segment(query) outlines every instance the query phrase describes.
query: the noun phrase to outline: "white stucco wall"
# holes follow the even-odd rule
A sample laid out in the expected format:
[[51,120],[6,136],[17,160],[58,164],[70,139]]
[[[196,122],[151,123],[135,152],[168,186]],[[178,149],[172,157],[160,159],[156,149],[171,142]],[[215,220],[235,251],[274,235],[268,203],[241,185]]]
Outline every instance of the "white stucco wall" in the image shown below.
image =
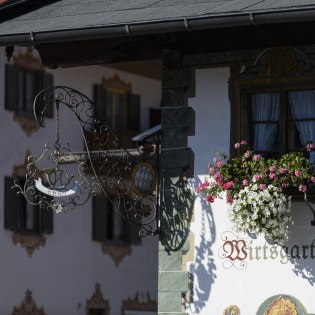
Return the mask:
[[[86,300],[90,298],[94,292],[96,283],[100,284],[104,298],[110,302],[111,314],[121,314],[121,301],[128,298],[134,298],[136,293],[145,294],[149,292],[152,298],[156,299],[157,285],[157,251],[158,237],[152,237],[144,238],[141,246],[133,246],[131,255],[125,257],[117,267],[111,257],[102,253],[101,243],[92,241],[92,220],[91,201],[84,206],[67,213],[62,213],[54,216],[54,234],[47,236],[46,246],[36,250],[30,258],[20,244],[14,245],[11,237],[12,232],[4,229],[4,176],[11,176],[13,166],[23,164],[27,148],[34,154],[41,153],[46,142],[53,143],[55,139],[55,120],[46,119],[46,128],[42,128],[29,137],[23,131],[18,123],[13,120],[13,113],[4,109],[4,66],[6,59],[4,49],[1,49],[0,54],[0,148],[0,293],[0,314],[10,314],[14,306],[18,306],[24,298],[26,290],[30,289],[33,293],[33,297],[39,306],[43,306],[47,314],[52,315],[66,314],[71,315],[84,315]],[[54,74],[54,85],[65,85],[78,90],[92,99],[92,84],[100,84],[102,76],[111,77],[115,74],[119,75],[121,79],[132,83],[132,91],[141,96],[141,124],[143,129],[148,128],[148,107],[160,107],[160,81],[158,81],[100,66],[91,66],[65,69],[47,70]],[[63,117],[62,136],[61,141],[70,141],[74,150],[82,150],[83,144],[77,124],[69,111]]]
[[[257,239],[245,238],[248,247],[246,260],[237,260],[232,267],[228,259],[222,258],[224,240],[237,240],[236,236],[229,232],[233,230],[227,216],[228,207],[224,200],[218,200],[211,205],[199,197],[196,197],[194,213],[195,220],[190,227],[195,236],[195,261],[186,267],[194,274],[194,303],[188,305],[189,314],[223,314],[224,309],[230,305],[237,305],[240,309],[242,315],[254,315],[264,301],[273,295],[282,294],[290,295],[300,300],[310,314],[315,313],[314,293],[315,273],[315,227],[310,224],[312,217],[311,213],[303,203],[293,203],[292,208],[295,224],[292,230],[292,238],[286,245],[295,258],[288,259],[280,247],[273,247],[265,242],[263,236]],[[214,156],[214,151],[228,152],[230,137],[230,106],[228,98],[228,69],[205,69],[196,71],[196,97],[189,100],[189,105],[193,107],[196,112],[196,131],[195,136],[189,138],[189,144],[195,153],[195,187],[204,177],[207,171],[207,166]]]

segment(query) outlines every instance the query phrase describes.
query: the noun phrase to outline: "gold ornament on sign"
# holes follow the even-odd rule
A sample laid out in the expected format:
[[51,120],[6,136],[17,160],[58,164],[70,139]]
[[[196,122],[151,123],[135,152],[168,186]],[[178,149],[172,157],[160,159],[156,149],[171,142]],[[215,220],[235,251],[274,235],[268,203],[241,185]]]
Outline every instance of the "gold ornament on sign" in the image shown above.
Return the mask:
[[227,307],[224,311],[223,315],[240,315],[240,309],[235,305],[231,305]]
[[295,304],[291,301],[287,299],[287,300],[280,296],[279,298],[274,300],[268,307],[264,315],[298,315],[296,309]]

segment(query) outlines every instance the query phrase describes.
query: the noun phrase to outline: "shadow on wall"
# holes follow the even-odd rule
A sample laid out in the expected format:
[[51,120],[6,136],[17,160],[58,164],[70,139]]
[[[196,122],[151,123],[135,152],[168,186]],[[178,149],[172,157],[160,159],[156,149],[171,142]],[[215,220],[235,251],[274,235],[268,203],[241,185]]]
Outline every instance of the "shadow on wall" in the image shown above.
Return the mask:
[[[213,256],[213,252],[211,248],[215,241],[216,235],[216,230],[214,222],[213,213],[210,205],[203,199],[201,199],[201,221],[200,240],[200,244],[195,247],[195,254],[196,258],[194,263],[190,265],[189,272],[193,275],[194,283],[194,294],[193,298],[194,302],[189,307],[191,313],[199,314],[205,306],[209,298],[212,286],[216,278],[215,270],[216,272],[216,267]],[[193,185],[195,189],[199,184],[196,180]]]
[[310,285],[314,286],[315,282],[315,227],[311,225],[312,216],[310,211],[304,206],[301,207],[297,206],[295,210],[295,205],[293,202],[292,207],[292,212],[293,218],[295,223],[292,230],[292,234],[290,240],[282,247],[282,251],[284,251],[288,258],[288,261],[292,264],[293,272],[299,277],[304,279],[308,281]]
[[164,173],[162,186],[163,186],[160,205],[161,221],[161,225],[162,229],[161,234],[161,243],[165,248],[168,253],[175,251],[181,250],[186,242],[189,232],[189,228],[192,216],[194,201],[194,195],[191,189],[187,185],[186,181],[181,177],[171,176],[174,174],[168,173],[166,177]]

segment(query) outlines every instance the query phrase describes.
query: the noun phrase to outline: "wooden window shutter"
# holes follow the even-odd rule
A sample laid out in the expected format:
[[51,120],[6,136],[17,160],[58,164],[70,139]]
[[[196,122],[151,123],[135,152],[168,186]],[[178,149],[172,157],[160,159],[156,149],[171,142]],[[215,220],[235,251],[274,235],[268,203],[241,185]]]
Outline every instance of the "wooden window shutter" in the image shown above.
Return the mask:
[[[140,245],[142,241],[142,236],[141,238],[139,234],[140,228],[141,227],[137,225],[132,223],[127,222],[128,226],[129,238],[128,243],[132,244],[133,245]],[[135,203],[134,207],[136,207],[135,211],[136,213],[140,213],[141,202],[138,202],[136,203]],[[141,224],[141,219],[140,219],[136,222],[139,224]]]
[[[53,232],[53,221],[54,213],[52,209],[51,208],[47,209],[46,207],[44,208],[39,208],[38,211],[40,211],[41,225],[41,232],[47,234],[52,234]],[[47,202],[49,202],[50,203],[52,201],[53,197],[48,196],[44,196],[47,198]]]
[[[54,76],[50,73],[43,72],[42,75],[43,84],[42,89],[43,89],[54,86]],[[53,118],[54,116],[54,106],[53,102],[52,102],[48,104],[46,109],[45,112],[45,117],[49,118]]]
[[10,64],[6,64],[5,67],[5,109],[12,111],[18,111],[19,109],[19,97],[24,97],[19,95],[19,72],[22,71],[19,67]]
[[20,198],[24,198],[23,196],[15,194],[18,192],[16,191],[17,190],[10,188],[14,186],[14,178],[12,177],[5,177],[5,209],[5,228],[11,230],[17,230],[19,226],[19,214],[20,210],[21,202]]
[[98,119],[102,122],[107,121],[108,117],[107,116],[107,96],[108,92],[107,91],[103,86],[99,85],[94,85],[94,101],[96,104],[96,110],[97,112],[95,116]]
[[127,125],[128,131],[139,131],[140,129],[140,95],[132,94],[132,93],[128,95],[127,120]]
[[92,229],[92,239],[98,241],[106,241],[107,237],[107,231],[108,209],[108,200],[106,196],[100,195],[96,195],[93,199],[93,208]]

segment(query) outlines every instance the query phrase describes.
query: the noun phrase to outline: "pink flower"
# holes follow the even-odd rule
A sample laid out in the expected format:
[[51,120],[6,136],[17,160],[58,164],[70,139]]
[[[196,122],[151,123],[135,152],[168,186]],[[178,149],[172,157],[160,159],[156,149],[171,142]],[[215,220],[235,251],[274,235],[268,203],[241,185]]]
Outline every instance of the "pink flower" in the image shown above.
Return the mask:
[[208,187],[210,184],[208,180],[206,179],[205,179],[202,185],[204,186],[202,187]]
[[298,188],[300,190],[298,191],[305,192],[307,191],[307,189],[306,185],[300,184]]
[[219,161],[218,163],[217,161],[217,166],[220,168],[225,164],[221,161]]
[[245,140],[243,140],[239,143],[242,145],[247,145],[247,141]]
[[301,177],[303,173],[302,171],[297,170],[294,172],[296,177]]
[[217,172],[213,177],[216,182],[219,186],[222,186],[223,184],[223,182],[220,176],[220,172]]
[[270,173],[269,176],[270,179],[272,180],[276,178],[276,174],[274,173]]
[[284,168],[280,168],[279,171],[279,173],[284,174],[286,173],[286,169]]
[[270,166],[269,170],[271,171],[269,172],[275,172],[277,169],[275,165],[271,165],[273,166]]
[[258,161],[262,158],[261,157],[259,154],[255,154],[253,157],[253,160],[257,162]]
[[214,158],[213,161],[213,163],[217,163],[219,160],[218,158]]
[[230,182],[226,182],[223,186],[224,190],[227,190],[231,188],[234,184],[234,182],[232,181],[228,181]]
[[310,143],[309,145],[308,143],[306,147],[307,151],[310,151],[315,148],[315,147],[314,143]]
[[258,174],[257,174],[253,176],[253,181],[255,182],[260,180],[261,178],[262,177]]
[[232,196],[229,194],[228,193],[226,197],[226,201],[228,204],[232,204],[233,200]]
[[234,146],[234,148],[239,148],[240,147],[240,143],[235,143]]
[[249,181],[248,179],[244,179],[242,182],[243,186],[248,186],[250,182]]
[[206,197],[206,200],[211,203],[215,202],[214,201],[214,197],[212,195],[208,194]]
[[216,171],[214,167],[209,167],[209,171],[211,175],[215,174]]
[[196,192],[199,193],[203,191],[204,187],[201,185],[200,185],[196,188]]
[[263,190],[267,188],[267,185],[265,184],[260,184],[259,187],[260,190]]
[[315,177],[313,175],[310,179],[311,182],[315,183]]
[[252,154],[250,153],[252,152],[248,151],[247,152],[246,151],[244,155],[247,160],[250,156]]

